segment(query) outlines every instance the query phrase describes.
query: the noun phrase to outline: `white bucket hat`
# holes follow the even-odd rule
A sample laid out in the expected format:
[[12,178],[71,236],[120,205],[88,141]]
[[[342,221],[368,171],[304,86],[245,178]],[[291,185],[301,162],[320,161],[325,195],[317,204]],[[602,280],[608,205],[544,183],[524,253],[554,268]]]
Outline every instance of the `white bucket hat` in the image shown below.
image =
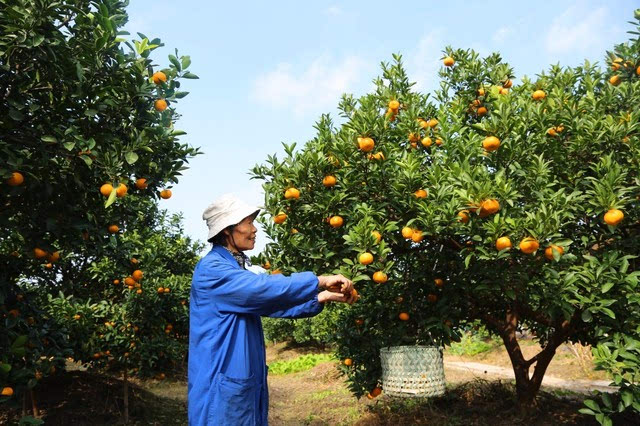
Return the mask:
[[208,241],[229,226],[237,224],[250,215],[256,217],[260,210],[247,204],[232,194],[225,194],[216,200],[205,209],[202,216],[208,227],[209,231],[207,239]]

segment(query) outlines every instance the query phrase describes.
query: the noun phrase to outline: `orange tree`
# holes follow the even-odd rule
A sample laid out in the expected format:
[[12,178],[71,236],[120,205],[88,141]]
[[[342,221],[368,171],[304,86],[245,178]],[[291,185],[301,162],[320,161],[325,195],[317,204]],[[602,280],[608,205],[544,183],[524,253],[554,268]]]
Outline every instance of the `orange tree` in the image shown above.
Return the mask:
[[[532,406],[546,370],[560,344],[567,341],[595,344],[623,332],[636,342],[639,323],[637,298],[639,237],[640,79],[640,42],[637,38],[607,54],[607,71],[589,63],[573,68],[553,66],[533,79],[524,77],[518,85],[513,84],[514,72],[497,53],[483,59],[471,51],[446,49],[439,90],[432,96],[414,92],[398,56],[391,65],[382,64],[382,77],[375,80],[376,90],[357,99],[345,95],[340,103],[341,124],[337,126],[325,115],[316,125],[317,135],[299,150],[287,145],[283,161],[274,156],[252,170],[253,177],[264,181],[265,209],[274,219],[261,218],[272,241],[257,260],[287,273],[303,269],[341,272],[355,280],[361,300],[351,308],[341,309],[335,335],[338,357],[350,361],[342,367],[349,378],[352,391],[359,396],[377,388],[381,374],[378,350],[381,346],[423,343],[445,344],[456,337],[457,326],[478,320],[503,341],[513,364],[518,401],[523,408]],[[543,346],[541,352],[527,360],[522,354],[516,332],[529,329]]]
[[181,78],[198,78],[186,70],[190,64],[189,56],[169,55],[169,66],[160,70],[150,58],[151,52],[162,44],[159,39],[149,40],[143,35],[131,43],[124,40],[120,29],[127,21],[126,2],[113,0],[44,2],[29,0],[0,0],[0,82],[0,293],[0,386],[3,390],[0,402],[11,401],[24,390],[34,385],[35,364],[45,356],[51,362],[59,362],[67,354],[62,343],[66,333],[57,333],[58,325],[42,316],[44,310],[24,301],[29,289],[56,294],[61,289],[82,292],[86,276],[80,272],[90,263],[114,253],[141,205],[130,200],[152,200],[171,197],[169,187],[176,182],[188,159],[200,152],[178,141],[181,132],[172,126],[178,116],[174,108],[176,102],[188,93],[179,91]]

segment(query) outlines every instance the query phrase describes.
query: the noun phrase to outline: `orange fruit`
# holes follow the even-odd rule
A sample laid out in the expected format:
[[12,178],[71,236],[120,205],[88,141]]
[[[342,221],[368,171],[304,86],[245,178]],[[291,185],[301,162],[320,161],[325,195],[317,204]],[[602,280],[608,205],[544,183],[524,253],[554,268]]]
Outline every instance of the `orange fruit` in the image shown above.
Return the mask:
[[135,264],[134,265],[139,263],[139,260],[135,258],[131,258],[130,260],[131,264]]
[[391,100],[388,104],[388,108],[391,110],[396,111],[399,109],[400,105],[400,103],[396,100]]
[[329,221],[330,226],[334,228],[338,228],[342,226],[344,222],[343,218],[341,216],[337,215],[333,216],[332,216]]
[[434,278],[434,284],[437,286],[435,287],[442,288],[444,285],[444,281],[440,278],[436,278],[435,280]]
[[430,126],[429,125],[428,121],[426,121],[422,119],[418,119],[418,122],[420,126],[422,129],[425,129]]
[[427,295],[427,299],[429,303],[433,303],[437,302],[438,298],[436,294],[431,293]]
[[165,287],[163,291],[165,293],[169,293],[171,292],[170,288],[166,287]]
[[485,138],[482,143],[483,148],[487,151],[490,152],[494,151],[498,149],[500,145],[500,141],[497,137],[493,136],[488,136],[490,137]]
[[157,289],[157,293],[160,294],[162,294],[164,292],[164,288],[162,287],[158,287]]
[[477,91],[478,96],[483,96],[485,95],[485,91],[484,88],[479,88]]
[[385,158],[383,153],[382,152],[378,152],[376,153],[371,155],[370,159],[380,160],[384,160]]
[[613,85],[614,86],[618,86],[621,82],[622,81],[619,75],[614,75],[609,79],[609,83]]
[[506,88],[502,87],[501,89],[500,87],[499,94],[504,95],[508,94],[509,92],[510,91]]
[[285,199],[298,199],[300,196],[300,191],[297,189],[293,187],[288,189],[285,192]]
[[426,198],[427,196],[428,195],[426,190],[422,189],[419,189],[414,192],[414,196],[417,198]]
[[409,320],[409,314],[405,312],[401,312],[399,315],[399,319],[403,321],[405,321]]
[[496,248],[499,252],[500,251],[504,249],[511,248],[512,246],[511,239],[510,241],[509,237],[504,236],[497,239],[496,244]]
[[418,133],[410,132],[408,138],[410,142],[416,142],[416,143],[420,140],[420,136]]
[[526,237],[520,242],[519,246],[521,251],[526,254],[530,254],[535,252],[539,247],[539,244],[537,240],[531,237]]
[[269,270],[271,267],[271,265],[269,261],[267,261],[262,265],[263,269]]
[[17,186],[21,185],[24,181],[24,177],[21,173],[17,172],[13,172],[11,177],[6,181],[9,186]]
[[545,249],[545,257],[549,260],[554,260],[554,255],[553,253],[554,249],[558,252],[559,256],[563,256],[564,251],[563,247],[558,246],[552,244]]
[[172,194],[172,191],[169,189],[165,189],[160,192],[160,197],[163,199],[167,199],[171,198]]
[[358,142],[359,149],[364,152],[371,152],[374,148],[375,144],[372,138],[366,137],[365,138],[361,138]]
[[136,283],[135,279],[132,277],[130,276],[125,278],[125,284],[128,286],[134,286]]
[[141,280],[143,276],[143,272],[140,270],[136,270],[132,273],[132,277],[135,281],[139,281]]
[[328,175],[324,177],[322,182],[324,186],[328,188],[331,187],[335,186],[337,181],[335,176],[331,175]]
[[14,392],[13,388],[9,387],[4,387],[1,392],[0,395],[9,397],[13,395]]
[[55,251],[47,256],[49,262],[53,262],[53,263],[57,262],[60,258],[60,254],[59,251]]
[[165,99],[159,99],[154,102],[154,107],[158,112],[162,112],[166,109],[168,105]]
[[351,358],[346,358],[343,362],[345,366],[350,366],[354,363],[353,362]]
[[108,227],[108,232],[114,234],[118,232],[119,232],[119,227],[117,225],[113,224]]
[[436,127],[438,123],[438,120],[436,119],[431,119],[427,121],[429,127],[432,128]]
[[546,134],[553,137],[557,136],[557,133],[555,128],[551,128],[547,130]]
[[160,71],[153,73],[152,78],[154,83],[157,84],[165,83],[167,81],[167,77],[166,74]]
[[502,85],[503,87],[508,89],[512,87],[513,83],[512,80],[508,79],[504,81]]
[[537,90],[533,92],[532,97],[536,101],[544,99],[546,97],[546,93],[542,90]]
[[403,237],[406,239],[411,239],[414,231],[413,230],[412,228],[408,227],[403,227],[401,232]]
[[445,66],[449,67],[454,65],[455,61],[452,57],[449,56],[444,58],[443,63]]
[[370,395],[374,398],[378,396],[382,393],[382,389],[379,387],[375,387],[370,393]]
[[368,252],[366,252],[361,254],[360,254],[358,259],[360,264],[364,265],[368,265],[372,263],[374,260],[374,258],[372,254]]
[[135,184],[136,188],[142,190],[147,188],[148,186],[148,184],[146,182],[147,179],[145,178],[140,178],[136,180]]
[[142,294],[143,290],[141,289],[137,289],[136,292],[138,294]]
[[34,254],[35,258],[39,259],[44,258],[47,256],[47,252],[46,251],[36,247],[35,249],[34,247]]
[[477,109],[477,115],[480,116],[485,116],[488,111],[486,107],[482,106]]
[[414,230],[412,233],[411,238],[413,242],[418,243],[422,241],[423,239],[423,235],[422,231],[418,230]]
[[384,283],[388,281],[388,278],[387,274],[382,271],[378,271],[373,274],[373,281],[377,283]]
[[120,198],[126,195],[128,190],[127,186],[121,183],[120,183],[117,189],[116,190],[116,195],[119,199]]
[[113,279],[113,283],[114,285],[118,285],[120,284],[120,280],[119,279],[115,279],[114,281]]
[[110,195],[113,190],[113,186],[111,184],[105,183],[100,188],[100,193],[105,197]]
[[623,219],[624,218],[624,214],[621,210],[615,209],[610,209],[605,213],[604,218],[605,223],[611,226],[615,226],[619,224]]
[[380,242],[382,238],[382,234],[378,231],[374,230],[371,234],[375,237],[376,241],[377,242],[379,243]]
[[45,263],[45,268],[47,269],[51,269],[53,268],[53,264],[51,263],[47,263],[46,265]]
[[277,214],[273,219],[276,224],[280,224],[284,223],[287,218],[287,215],[283,212],[281,212]]
[[636,74],[640,76],[640,66],[638,66],[636,70]]
[[426,148],[430,147],[432,143],[432,139],[429,137],[425,137],[421,140],[421,144]]
[[359,326],[363,325],[364,324],[364,320],[360,318],[359,318],[355,320],[356,325]]
[[465,223],[465,224],[469,222],[470,219],[469,212],[468,210],[463,210],[459,212],[458,211],[457,215],[459,218],[460,222]]
[[483,200],[480,206],[480,211],[479,216],[481,217],[485,217],[495,213],[499,211],[500,207],[498,200],[494,199]]

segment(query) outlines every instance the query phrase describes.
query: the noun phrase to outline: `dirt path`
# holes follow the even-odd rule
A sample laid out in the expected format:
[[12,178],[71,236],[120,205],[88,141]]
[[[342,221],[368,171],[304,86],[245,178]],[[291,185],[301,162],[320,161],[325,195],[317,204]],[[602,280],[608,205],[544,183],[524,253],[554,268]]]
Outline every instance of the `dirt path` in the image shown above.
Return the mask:
[[[445,373],[450,372],[453,370],[466,373],[467,380],[474,378],[505,378],[514,379],[514,374],[513,369],[492,365],[474,362],[450,361],[445,361]],[[545,375],[542,385],[546,386],[574,391],[575,392],[588,393],[594,390],[606,392],[615,393],[617,388],[609,386],[610,381],[604,380],[565,379],[547,375]]]

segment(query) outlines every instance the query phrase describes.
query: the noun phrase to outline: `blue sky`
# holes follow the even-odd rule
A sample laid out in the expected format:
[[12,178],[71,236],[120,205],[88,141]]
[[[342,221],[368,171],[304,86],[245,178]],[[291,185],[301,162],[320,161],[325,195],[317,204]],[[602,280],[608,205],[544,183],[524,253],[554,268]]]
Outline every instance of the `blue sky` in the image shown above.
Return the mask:
[[[249,2],[134,0],[128,9],[129,21],[126,30],[161,38],[167,47],[156,50],[153,57],[160,68],[168,65],[167,55],[175,48],[192,58],[191,71],[199,75],[200,80],[185,80],[182,89],[192,92],[176,106],[182,117],[176,127],[189,132],[181,141],[200,147],[205,154],[192,160],[169,200],[161,200],[161,206],[184,215],[186,233],[204,241],[207,228],[200,217],[206,206],[217,197],[230,191],[249,202],[260,206],[263,196],[259,182],[249,180],[248,170],[272,153],[283,153],[281,142],[302,144],[314,136],[313,124],[323,112],[334,113],[341,93],[365,94],[372,88],[372,80],[380,74],[380,61],[390,61],[392,53],[401,53],[410,77],[421,91],[431,92],[437,85],[443,47],[471,48],[484,55],[496,51],[514,68],[516,76],[533,76],[553,64],[573,66],[588,60],[602,62],[606,50],[627,39],[634,8],[640,7],[639,0],[524,2],[485,1],[423,1],[293,1]],[[259,231],[255,254],[265,245],[266,236]]]

